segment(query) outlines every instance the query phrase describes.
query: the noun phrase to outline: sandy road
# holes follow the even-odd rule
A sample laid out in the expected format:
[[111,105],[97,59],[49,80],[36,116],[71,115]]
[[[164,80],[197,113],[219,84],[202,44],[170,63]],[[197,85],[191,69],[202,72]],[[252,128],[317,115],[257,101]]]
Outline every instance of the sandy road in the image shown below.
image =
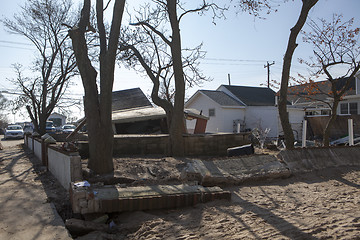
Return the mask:
[[5,135],[0,135],[0,139],[1,143],[4,148],[10,148],[20,144],[24,143],[24,139],[6,139],[5,141],[4,136]]

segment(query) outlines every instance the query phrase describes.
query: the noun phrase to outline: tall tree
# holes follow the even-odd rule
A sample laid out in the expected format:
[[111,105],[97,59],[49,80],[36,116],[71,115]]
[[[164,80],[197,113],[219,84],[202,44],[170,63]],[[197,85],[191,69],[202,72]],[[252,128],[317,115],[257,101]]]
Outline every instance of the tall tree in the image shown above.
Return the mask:
[[[322,101],[331,108],[330,116],[323,133],[323,146],[329,146],[331,129],[337,117],[337,110],[340,102],[349,89],[351,84],[360,68],[360,46],[358,39],[360,28],[353,28],[354,19],[343,22],[342,15],[338,15],[334,14],[332,20],[329,22],[324,19],[320,19],[319,23],[313,20],[310,21],[309,24],[311,31],[308,32],[302,31],[304,41],[313,47],[314,58],[310,58],[310,61],[300,60],[312,69],[310,79],[303,82],[307,87],[302,95],[315,100],[318,94],[323,94],[332,100],[330,101]],[[311,79],[319,79],[321,76],[325,76],[328,82],[316,82]],[[337,70],[333,71],[334,67]]]
[[309,12],[312,8],[319,0],[302,0],[302,7],[297,21],[293,28],[290,29],[290,34],[286,51],[284,56],[282,73],[280,89],[279,94],[278,108],[281,124],[284,132],[285,144],[288,149],[294,149],[294,136],[291,125],[289,121],[289,117],[287,109],[287,97],[289,82],[290,72],[293,54],[295,50],[298,45],[296,42],[297,37],[304,25],[307,19]]
[[69,83],[70,78],[76,74],[75,67],[76,67],[74,55],[71,49],[67,32],[64,28],[62,24],[72,24],[71,11],[71,4],[70,0],[64,0],[60,1],[54,0],[29,0],[22,8],[20,13],[14,15],[13,19],[7,19],[2,20],[5,27],[9,32],[21,35],[27,38],[34,46],[37,52],[33,67],[33,76],[23,77],[21,65],[17,64],[14,65],[16,76],[12,81],[16,86],[20,88],[23,94],[16,103],[25,104],[27,110],[36,130],[41,134],[45,133],[46,121],[54,109],[60,101]]
[[184,146],[182,136],[185,130],[184,123],[184,105],[185,87],[199,84],[207,79],[203,76],[198,68],[198,59],[203,57],[204,53],[201,50],[201,45],[191,49],[187,48],[183,49],[181,43],[180,29],[179,25],[183,17],[189,13],[204,13],[212,8],[215,11],[220,10],[219,15],[223,9],[220,9],[216,4],[205,1],[197,7],[188,10],[178,1],[169,0],[167,1],[153,1],[154,5],[147,4],[143,6],[137,12],[136,20],[130,25],[138,27],[135,30],[131,29],[124,33],[120,47],[123,51],[120,56],[121,60],[125,60],[128,64],[138,70],[138,63],[145,72],[153,82],[153,87],[151,96],[154,103],[164,109],[167,115],[167,120],[170,138],[169,154],[180,156],[184,154]]
[[115,61],[119,42],[120,29],[125,5],[125,0],[115,0],[113,5],[112,20],[108,35],[104,21],[104,12],[111,1],[105,6],[102,0],[96,0],[96,25],[99,37],[99,46],[100,50],[98,59],[100,70],[99,83],[100,81],[100,93],[98,92],[97,79],[98,74],[89,56],[88,46],[86,40],[86,34],[90,31],[95,32],[95,28],[90,24],[91,4],[91,0],[84,0],[81,16],[78,25],[69,31],[76,58],[77,65],[82,79],[85,93],[84,102],[85,114],[87,125],[89,141],[89,152],[90,156],[88,164],[89,169],[100,174],[109,173],[113,172],[113,163],[112,159],[113,149],[112,108],[112,93],[114,78]]

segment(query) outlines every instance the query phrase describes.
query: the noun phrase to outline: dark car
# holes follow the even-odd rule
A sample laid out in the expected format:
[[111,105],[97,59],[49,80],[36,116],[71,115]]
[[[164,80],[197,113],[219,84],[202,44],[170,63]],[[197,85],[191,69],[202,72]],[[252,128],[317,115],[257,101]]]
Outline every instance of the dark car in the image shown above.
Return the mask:
[[47,121],[46,124],[46,132],[49,133],[55,133],[56,131],[56,129],[52,121]]

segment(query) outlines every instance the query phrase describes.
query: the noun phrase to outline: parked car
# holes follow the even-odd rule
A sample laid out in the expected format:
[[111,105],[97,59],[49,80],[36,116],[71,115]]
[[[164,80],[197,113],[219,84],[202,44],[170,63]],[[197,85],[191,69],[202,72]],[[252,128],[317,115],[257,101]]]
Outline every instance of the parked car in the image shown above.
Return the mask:
[[62,133],[70,133],[74,131],[76,127],[76,126],[69,124],[65,124],[67,125],[63,125],[61,128]]
[[10,125],[5,129],[4,139],[8,139],[12,138],[15,139],[20,138],[24,138],[24,132],[22,126],[18,125]]
[[25,125],[23,129],[25,135],[25,133],[33,133],[33,127],[30,125]]
[[55,133],[56,131],[56,129],[52,121],[47,121],[46,124],[46,132],[49,133]]

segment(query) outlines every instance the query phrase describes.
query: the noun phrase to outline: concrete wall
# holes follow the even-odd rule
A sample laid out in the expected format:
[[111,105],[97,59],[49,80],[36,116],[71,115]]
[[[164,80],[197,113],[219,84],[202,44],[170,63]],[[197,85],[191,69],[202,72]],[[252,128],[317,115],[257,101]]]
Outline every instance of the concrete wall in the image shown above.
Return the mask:
[[48,151],[48,168],[51,173],[55,176],[64,188],[68,190],[71,182],[80,181],[82,178],[81,164],[81,160],[80,156],[78,152],[64,152],[53,146],[49,146]]
[[194,135],[187,135],[184,137],[185,145],[185,156],[223,156],[227,155],[227,149],[233,147],[244,145],[250,143],[249,133],[241,133],[239,134],[216,134]]
[[24,139],[24,143],[32,152],[33,148],[33,139],[30,135],[26,134],[25,133]]
[[342,146],[344,147],[316,148],[305,148],[290,150],[281,151],[278,156],[283,161],[284,161],[292,173],[304,172],[323,169],[331,167],[350,166],[360,166],[360,147],[358,146],[348,147],[350,146]]
[[41,139],[34,139],[34,148],[33,150],[35,155],[38,159],[42,160],[42,148]]
[[42,161],[43,165],[46,165],[48,169],[58,180],[64,188],[68,190],[71,182],[79,181],[83,180],[82,179],[81,158],[78,152],[69,152],[61,150],[59,146],[46,144],[43,144],[44,149],[42,149],[41,139],[35,139],[29,135],[24,141],[26,146],[31,150],[34,145],[34,153],[36,157]]
[[[242,133],[238,134],[215,134],[193,135],[184,135],[185,147],[185,156],[207,156],[211,155],[216,156],[227,155],[227,148],[244,145],[250,143],[249,133]],[[148,154],[163,155],[167,155],[168,149],[168,134],[163,134],[161,135],[116,135],[114,139],[114,156],[121,155],[144,155]],[[82,157],[88,157],[88,143],[84,141],[79,141],[78,144],[80,153]]]

